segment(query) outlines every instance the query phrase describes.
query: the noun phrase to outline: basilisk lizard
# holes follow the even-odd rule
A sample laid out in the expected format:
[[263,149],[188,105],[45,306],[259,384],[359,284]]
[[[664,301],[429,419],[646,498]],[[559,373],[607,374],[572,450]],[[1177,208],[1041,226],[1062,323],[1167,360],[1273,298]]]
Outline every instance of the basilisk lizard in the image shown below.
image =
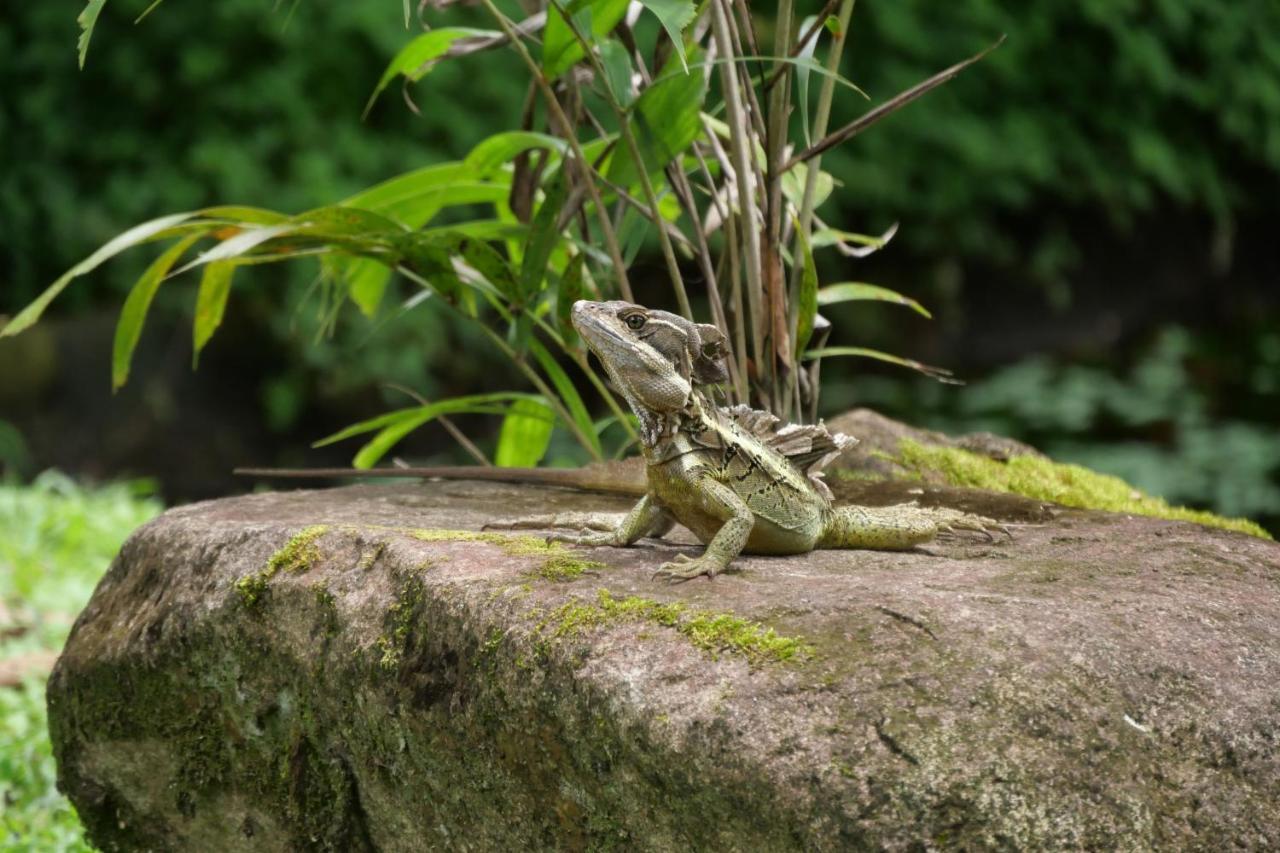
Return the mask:
[[[911,504],[874,508],[832,505],[831,494],[822,479],[822,468],[856,440],[817,425],[784,424],[774,415],[745,406],[717,407],[703,388],[726,380],[727,344],[716,326],[696,324],[679,316],[621,301],[601,302],[578,301],[572,308],[572,323],[638,418],[647,483],[638,502],[617,526],[589,517],[579,523],[597,531],[551,537],[584,546],[628,546],[647,536],[661,536],[679,521],[707,545],[700,556],[681,555],[660,567],[655,576],[677,581],[721,573],[741,552],[780,555],[804,553],[819,548],[907,549],[948,532],[1005,530],[998,522],[948,509],[927,509]],[[378,475],[468,478],[578,486],[603,491],[639,492],[635,485],[565,471],[455,468],[378,469]],[[240,473],[264,475],[363,476],[371,472],[325,469],[301,472],[275,469],[244,469]],[[557,517],[541,517],[512,523],[523,528],[561,526]]]

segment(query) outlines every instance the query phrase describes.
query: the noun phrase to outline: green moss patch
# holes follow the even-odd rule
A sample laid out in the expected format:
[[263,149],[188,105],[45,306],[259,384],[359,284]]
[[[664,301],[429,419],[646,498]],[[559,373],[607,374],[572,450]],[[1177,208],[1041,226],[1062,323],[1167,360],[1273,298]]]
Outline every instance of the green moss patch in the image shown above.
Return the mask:
[[298,574],[305,572],[321,557],[316,541],[329,530],[328,525],[315,525],[305,528],[296,534],[280,549],[271,556],[265,566],[257,572],[242,577],[234,584],[243,604],[251,607],[256,605],[267,588],[270,580],[280,571]]
[[681,603],[664,603],[637,596],[616,599],[607,589],[598,589],[596,602],[573,601],[559,607],[539,626],[556,638],[577,635],[594,628],[624,621],[644,622],[676,630],[699,648],[714,655],[722,651],[739,654],[755,662],[775,661],[779,662],[812,656],[813,648],[798,638],[779,636],[772,628],[731,614],[692,609]]
[[1068,506],[1103,510],[1192,522],[1240,532],[1266,539],[1273,537],[1261,526],[1247,519],[1226,518],[1209,512],[1174,506],[1159,498],[1147,495],[1118,477],[1099,473],[1082,466],[1057,462],[1033,456],[1016,456],[1006,461],[999,461],[963,449],[927,446],[904,438],[899,444],[900,458],[895,460],[913,472],[934,471],[943,474],[951,485],[1019,494]]
[[414,529],[407,532],[409,536],[424,542],[456,541],[481,542],[498,546],[508,555],[524,557],[545,557],[540,566],[529,573],[535,576],[554,581],[569,581],[577,579],[587,572],[607,568],[605,563],[577,558],[561,544],[530,535],[511,535],[498,533],[445,529]]

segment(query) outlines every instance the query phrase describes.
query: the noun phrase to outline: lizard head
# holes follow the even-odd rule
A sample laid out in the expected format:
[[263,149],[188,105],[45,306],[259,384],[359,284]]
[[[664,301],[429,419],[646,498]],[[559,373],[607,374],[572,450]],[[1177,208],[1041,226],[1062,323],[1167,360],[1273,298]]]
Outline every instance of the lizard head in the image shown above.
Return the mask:
[[639,416],[642,408],[656,414],[667,414],[685,409],[695,385],[713,384],[727,379],[725,360],[728,354],[725,337],[715,326],[695,323],[665,311],[647,309],[625,301],[593,302],[581,300],[573,304],[572,324],[602,363],[611,378]]

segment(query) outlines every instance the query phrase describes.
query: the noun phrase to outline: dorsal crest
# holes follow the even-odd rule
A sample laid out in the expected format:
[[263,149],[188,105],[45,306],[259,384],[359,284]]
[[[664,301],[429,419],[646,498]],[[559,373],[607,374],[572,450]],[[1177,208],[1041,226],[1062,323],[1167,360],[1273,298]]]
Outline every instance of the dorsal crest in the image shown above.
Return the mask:
[[857,439],[842,433],[831,433],[823,422],[807,425],[785,423],[773,414],[741,405],[719,409],[720,413],[748,434],[784,457],[805,475],[817,491],[828,500],[833,496],[823,480],[823,469],[845,449],[856,443]]

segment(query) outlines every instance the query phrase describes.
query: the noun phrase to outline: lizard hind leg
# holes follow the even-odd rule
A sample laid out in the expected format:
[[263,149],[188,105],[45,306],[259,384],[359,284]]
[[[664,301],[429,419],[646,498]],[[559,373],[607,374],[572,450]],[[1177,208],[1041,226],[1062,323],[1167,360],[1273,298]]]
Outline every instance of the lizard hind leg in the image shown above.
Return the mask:
[[913,503],[882,507],[845,506],[833,509],[818,544],[818,548],[859,548],[879,550],[901,550],[961,531],[979,532],[991,539],[994,529],[1009,534],[1006,528],[994,520],[946,508],[923,508]]

